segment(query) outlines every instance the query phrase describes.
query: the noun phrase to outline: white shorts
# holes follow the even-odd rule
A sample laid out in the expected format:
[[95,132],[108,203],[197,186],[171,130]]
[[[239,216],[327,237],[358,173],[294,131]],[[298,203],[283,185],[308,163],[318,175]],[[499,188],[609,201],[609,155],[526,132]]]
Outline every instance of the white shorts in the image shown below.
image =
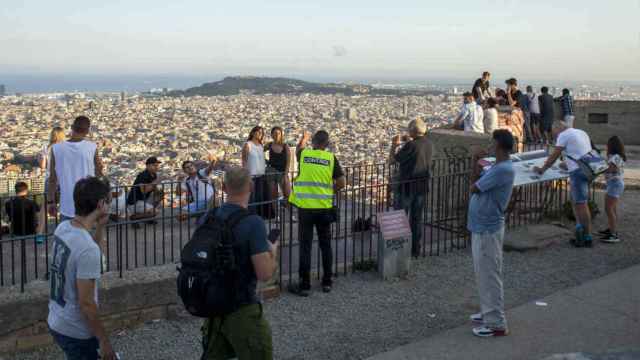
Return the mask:
[[156,209],[155,208],[151,203],[143,201],[144,200],[139,200],[133,205],[128,205],[127,209],[130,215],[137,214],[147,213],[152,212]]

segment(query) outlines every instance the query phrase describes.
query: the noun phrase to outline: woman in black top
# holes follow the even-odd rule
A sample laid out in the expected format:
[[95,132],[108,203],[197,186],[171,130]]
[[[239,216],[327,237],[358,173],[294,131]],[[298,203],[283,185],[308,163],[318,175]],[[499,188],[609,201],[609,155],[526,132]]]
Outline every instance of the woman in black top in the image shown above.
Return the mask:
[[288,174],[290,165],[290,152],[289,147],[284,141],[284,131],[281,127],[277,126],[271,129],[271,137],[274,140],[265,146],[265,151],[268,151],[269,160],[267,162],[267,173],[272,184],[274,198],[278,198],[278,185],[282,190],[282,194],[284,198],[288,198],[290,191],[290,182]]

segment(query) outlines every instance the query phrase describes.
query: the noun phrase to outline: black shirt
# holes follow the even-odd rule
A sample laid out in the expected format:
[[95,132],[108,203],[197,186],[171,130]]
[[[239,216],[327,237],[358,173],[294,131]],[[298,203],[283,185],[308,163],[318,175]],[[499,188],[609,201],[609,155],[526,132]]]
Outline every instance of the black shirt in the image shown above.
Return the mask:
[[[334,180],[344,176],[344,173],[338,160],[334,154],[334,165],[332,177]],[[298,148],[296,152],[296,157],[299,163],[300,160],[302,151],[305,148]],[[298,165],[298,171],[299,169],[299,164]]]
[[547,93],[548,94],[542,94],[538,96],[540,107],[540,111],[541,115],[544,120],[552,121],[554,118],[554,100],[551,95]]
[[[257,283],[257,278],[251,257],[255,255],[271,251],[268,243],[265,223],[258,215],[249,215],[239,222],[233,230],[234,236],[234,253],[239,271],[237,285],[236,301],[241,305],[261,303],[256,291]],[[236,204],[225,203],[220,208],[213,210],[220,219],[225,220],[235,212],[242,209]]]
[[[483,83],[481,78],[478,78],[475,82],[473,86],[472,93],[475,100],[477,100],[481,97],[481,93],[489,89],[489,83],[488,81],[484,83]],[[477,89],[480,88],[480,90]]]
[[270,143],[267,147],[269,152],[269,158],[268,165],[272,167],[280,172],[286,172],[286,163],[288,154],[287,150],[289,149],[283,145],[283,150],[279,153],[274,151],[272,147],[274,143]]
[[22,196],[17,196],[5,203],[5,209],[9,219],[11,222],[11,233],[15,236],[21,236],[32,235],[36,233],[37,213],[40,209],[39,205],[34,201]]
[[[421,136],[405,144],[395,155],[395,159],[399,164],[399,180],[402,181],[424,179],[430,177],[430,169],[432,162],[433,146],[430,140],[425,136]],[[427,190],[425,188],[421,188],[423,192]],[[414,189],[417,191],[421,189]]]
[[146,201],[150,196],[153,192],[144,193],[142,192],[141,185],[147,184],[151,183],[157,179],[157,174],[151,174],[147,169],[138,174],[134,182],[133,186],[129,192],[127,199],[127,205],[134,205],[136,202],[141,200]]

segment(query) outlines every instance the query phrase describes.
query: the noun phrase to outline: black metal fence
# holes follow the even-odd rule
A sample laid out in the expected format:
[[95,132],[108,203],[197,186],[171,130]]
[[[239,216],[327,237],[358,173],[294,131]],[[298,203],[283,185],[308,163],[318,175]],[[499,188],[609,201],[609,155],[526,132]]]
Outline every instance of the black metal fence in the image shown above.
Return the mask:
[[[377,213],[403,207],[401,199],[412,196],[415,187],[428,188],[420,218],[422,256],[433,256],[467,247],[469,238],[466,226],[471,160],[467,157],[434,160],[432,177],[424,183],[398,181],[394,167],[387,164],[370,164],[343,168],[348,186],[335,195],[339,218],[332,225],[332,246],[335,274],[347,274],[356,264],[376,261],[378,232]],[[210,208],[223,203],[225,196],[214,180],[212,187],[203,187],[204,194],[197,189],[190,193],[181,182],[163,182],[147,197],[140,199],[133,196],[126,201],[134,186],[116,187],[112,189],[113,196],[111,218],[108,224],[103,248],[103,272],[116,272],[122,277],[126,271],[144,267],[175,263],[179,261],[180,251],[197,225],[197,220]],[[17,201],[14,196],[0,197],[0,222],[7,224],[0,240],[0,286],[18,286],[23,292],[25,284],[36,279],[46,280],[49,263],[50,242],[60,218],[45,215],[42,207],[46,202],[46,194],[29,194]],[[278,283],[284,284],[294,278],[298,268],[299,253],[297,213],[283,198],[264,196],[255,196],[250,207],[264,218],[268,229],[281,229]],[[523,186],[514,189],[507,225],[514,226],[540,222],[545,215],[560,211],[568,199],[566,181],[560,180]],[[29,210],[34,220],[43,222],[43,226],[32,231],[20,231],[24,224],[19,219],[30,219]],[[320,255],[317,246],[313,246],[312,265],[320,275]],[[271,184],[268,178],[259,179]]]

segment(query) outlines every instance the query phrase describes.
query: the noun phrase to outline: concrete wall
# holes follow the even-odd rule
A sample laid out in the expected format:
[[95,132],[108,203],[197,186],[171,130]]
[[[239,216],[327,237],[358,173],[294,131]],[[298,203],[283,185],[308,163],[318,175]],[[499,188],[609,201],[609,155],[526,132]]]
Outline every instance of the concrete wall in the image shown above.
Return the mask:
[[477,146],[486,147],[490,145],[491,139],[489,135],[464,132],[463,131],[440,128],[430,130],[427,135],[434,145],[434,157],[438,158],[447,157],[460,157],[469,156],[471,153],[471,148]]
[[[131,327],[156,319],[171,319],[186,313],[176,291],[176,276],[175,265],[168,266],[140,269],[127,273],[125,279],[119,279],[116,274],[106,274],[101,280],[100,301],[100,311],[108,332]],[[0,356],[17,352],[33,350],[54,343],[48,332],[47,322],[49,289],[47,282],[38,281],[29,283],[23,294],[16,288],[4,288],[0,290]],[[271,298],[278,295],[278,287],[273,286],[262,289],[262,298]]]
[[[614,135],[621,136],[625,144],[634,145],[640,145],[640,137],[636,136],[640,133],[640,101],[587,101],[579,100],[574,102],[574,110],[576,118],[574,127],[585,130],[590,136],[594,143],[599,144],[606,144],[608,138]],[[557,118],[560,119],[562,112],[559,104],[556,104],[555,113]]]

